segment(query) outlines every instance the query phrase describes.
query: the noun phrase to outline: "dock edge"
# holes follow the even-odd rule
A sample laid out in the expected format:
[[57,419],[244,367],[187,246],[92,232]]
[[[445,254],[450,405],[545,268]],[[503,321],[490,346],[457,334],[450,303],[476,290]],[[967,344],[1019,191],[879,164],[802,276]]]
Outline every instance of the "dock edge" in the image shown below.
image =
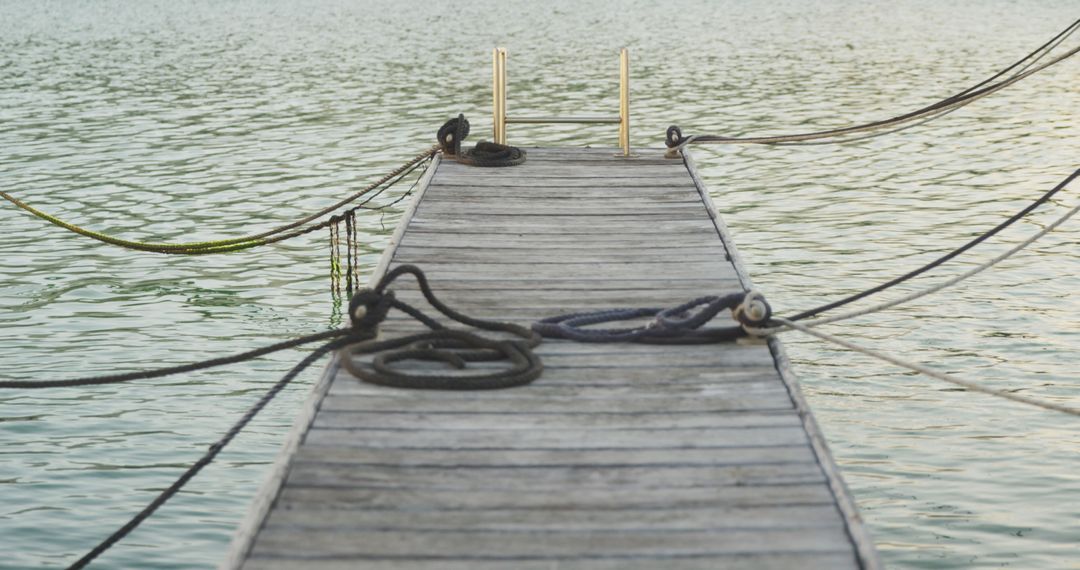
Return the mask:
[[[295,453],[309,429],[336,375],[339,365],[335,354],[317,382],[312,388],[289,432],[286,436],[271,468],[253,498],[247,512],[234,533],[227,554],[219,566],[219,570],[239,570],[244,563],[264,522],[284,484],[292,464]],[[436,153],[417,183],[417,188],[382,255],[375,269],[369,276],[369,285],[373,285],[386,271],[441,161],[442,155]]]
[[[775,335],[768,338],[768,345],[778,372],[795,406],[796,410],[809,437],[812,449],[828,481],[828,485],[844,520],[845,528],[854,546],[859,566],[864,570],[880,570],[884,569],[871,537],[848,489],[842,478],[822,432],[801,390],[799,382],[792,369],[790,360],[780,340]],[[705,205],[743,288],[748,291],[753,288],[753,284],[732,237],[699,173],[696,164],[687,148],[682,153],[684,163]]]

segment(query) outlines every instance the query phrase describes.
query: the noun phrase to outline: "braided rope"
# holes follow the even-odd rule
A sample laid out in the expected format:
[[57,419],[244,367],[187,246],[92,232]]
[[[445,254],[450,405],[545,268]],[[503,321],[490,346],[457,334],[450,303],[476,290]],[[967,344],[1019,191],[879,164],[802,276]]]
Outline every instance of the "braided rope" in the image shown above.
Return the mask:
[[[1014,255],[1049,233],[1080,212],[1080,203],[1062,216],[1047,226],[1015,246],[993,258],[965,272],[934,285],[914,292],[896,299],[859,310],[822,318],[815,319],[804,322],[804,326],[813,327],[837,322],[880,312],[915,300],[940,291],[985,271]],[[756,335],[765,335],[785,331],[786,327],[770,327],[751,331]],[[782,321],[795,321],[792,317]],[[777,323],[783,319],[776,318]]]
[[327,222],[304,228],[301,227],[365,196],[381,187],[389,187],[398,182],[424,161],[432,157],[438,150],[438,146],[433,146],[354,194],[318,211],[293,222],[257,234],[241,237],[207,241],[183,243],[157,243],[128,240],[84,228],[39,210],[6,192],[0,190],[0,197],[32,215],[75,233],[108,244],[135,250],[166,254],[198,255],[230,252],[278,242],[327,227]]
[[[558,338],[581,342],[603,343],[620,342],[632,342],[648,344],[701,344],[733,341],[748,335],[748,330],[756,330],[770,321],[771,309],[761,293],[754,291],[744,292],[740,291],[721,295],[702,296],[671,308],[623,308],[562,315],[541,320],[531,325],[534,331],[547,338]],[[652,320],[643,326],[615,328],[585,328],[594,325],[645,318],[650,316]],[[717,327],[704,327],[723,310],[729,310],[737,324]]]
[[520,148],[492,142],[482,141],[468,149],[463,149],[461,145],[470,132],[470,124],[463,114],[459,114],[457,118],[449,120],[438,130],[437,139],[445,156],[452,158],[457,162],[471,166],[482,167],[506,167],[520,165],[526,161],[526,152]]
[[[379,340],[350,345],[340,350],[340,363],[344,369],[365,382],[399,388],[449,390],[483,390],[509,388],[529,383],[539,377],[543,370],[541,360],[530,350],[541,343],[541,336],[528,328],[511,323],[470,317],[451,308],[436,297],[424,273],[416,266],[400,265],[386,274],[375,288],[362,290],[353,297],[349,307],[350,316],[358,326],[373,330],[386,316],[391,308],[401,310],[427,326],[431,331],[387,340]],[[395,298],[392,291],[385,290],[389,284],[403,275],[413,276],[428,303],[439,312],[455,321],[480,330],[507,333],[519,340],[491,340],[469,331],[448,329],[414,307]],[[393,363],[408,360],[438,361],[465,372],[468,362],[508,361],[511,366],[493,371],[450,374],[427,374],[404,372],[394,368]],[[357,359],[363,356],[381,352],[369,364]]]
[[[962,107],[993,94],[1073,56],[1080,51],[1079,46],[1039,66],[1029,69],[1034,64],[1047,55],[1080,27],[1080,20],[1076,20],[1053,38],[1020,60],[980,83],[961,92],[930,105],[895,117],[854,126],[806,133],[750,137],[732,137],[716,135],[702,135],[683,137],[681,131],[676,127],[669,128],[667,140],[669,158],[677,156],[687,145],[697,143],[751,144],[825,144],[849,142],[900,131],[916,125],[910,123],[917,121],[921,124],[946,115]],[[874,135],[813,143],[809,141],[856,135],[870,132]],[[1025,62],[1029,62],[1009,78],[995,83],[991,83]]]
[[[961,105],[952,107],[942,111],[932,112],[914,121],[892,129],[871,132],[860,136],[856,136],[839,140],[825,140],[773,143],[777,146],[815,146],[831,144],[842,144],[862,141],[901,132],[927,124],[937,119],[949,115],[965,106]],[[1037,63],[1048,55],[1080,28],[1080,19],[1074,24],[1029,55],[991,77],[961,93],[953,96],[953,99],[960,97],[996,79],[1024,62],[1040,51],[1043,51],[1033,59],[1020,67],[1017,73],[1021,73]]]
[[1009,390],[990,388],[974,382],[956,377],[927,367],[920,364],[909,362],[881,352],[854,344],[838,337],[813,329],[806,325],[781,318],[773,319],[790,328],[881,360],[921,373],[930,377],[960,386],[971,390],[1052,411],[1059,412],[1075,416],[1080,416],[1080,409],[1019,395]]
[[827,303],[801,312],[788,318],[792,320],[802,320],[826,311],[843,306],[881,292],[918,276],[943,264],[978,245],[1007,228],[1026,216],[1038,207],[1048,201],[1080,176],[1079,168],[1058,184],[1028,205],[993,228],[983,233],[961,246],[912,271],[871,288],[832,302]]

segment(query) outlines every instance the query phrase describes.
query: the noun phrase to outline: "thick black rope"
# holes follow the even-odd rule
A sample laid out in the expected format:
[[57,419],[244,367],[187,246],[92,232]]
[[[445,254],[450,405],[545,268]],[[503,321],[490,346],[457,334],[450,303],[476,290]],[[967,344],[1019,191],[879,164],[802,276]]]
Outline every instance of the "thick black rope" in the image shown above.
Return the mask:
[[[762,327],[771,317],[771,308],[765,300],[755,293],[735,292],[719,296],[704,296],[671,308],[628,308],[570,314],[544,319],[533,324],[532,329],[547,338],[558,338],[582,342],[631,342],[651,344],[700,344],[733,341],[748,335],[744,327]],[[585,328],[595,325],[643,318],[652,318],[646,325],[624,328]],[[739,324],[717,327],[704,327],[723,310],[731,310]]]
[[[542,363],[531,350],[541,342],[541,336],[525,327],[511,323],[472,318],[449,307],[436,297],[422,271],[411,265],[401,265],[389,272],[374,289],[361,290],[352,299],[349,309],[351,318],[361,326],[373,330],[385,319],[390,309],[399,309],[417,320],[432,330],[393,339],[354,344],[341,349],[340,360],[342,367],[358,378],[370,383],[403,388],[453,390],[483,390],[507,388],[533,382],[543,371]],[[504,333],[517,337],[514,341],[489,339],[468,331],[449,329],[409,304],[397,299],[386,286],[403,275],[413,275],[428,303],[445,316],[455,321],[480,330]],[[393,363],[411,361],[441,362],[458,370],[457,374],[407,372],[396,368]],[[507,360],[511,366],[488,372],[468,372],[468,362],[486,362]],[[361,357],[374,354],[369,363]]]
[[311,364],[326,354],[351,342],[357,342],[356,338],[350,336],[332,341],[317,348],[303,359],[288,372],[253,405],[243,415],[226,433],[223,437],[209,447],[206,453],[186,470],[175,482],[163,491],[140,512],[81,558],[68,567],[73,570],[84,568],[95,559],[131,532],[176,494],[205,467],[210,464],[223,448],[231,442],[256,415],[272,401],[294,378]]
[[438,130],[437,139],[444,154],[460,163],[480,167],[504,167],[522,164],[526,159],[525,151],[516,147],[484,141],[479,142],[471,149],[462,149],[462,143],[470,131],[470,124],[462,113],[457,118],[449,120]]
[[1072,174],[1027,206],[993,228],[985,232],[963,245],[922,266],[900,276],[871,288],[838,300],[808,309],[786,319],[793,321],[802,320],[856,301],[885,290],[918,276],[943,264],[981,243],[1017,222],[1038,207],[1048,201],[1077,178],[1080,174],[1080,169],[1076,169]]
[[194,363],[156,369],[117,374],[60,380],[30,381],[0,381],[0,389],[38,389],[88,386],[112,384],[156,378],[243,362],[279,351],[297,347],[314,342],[327,340],[352,333],[351,329],[338,329],[314,334],[270,345],[253,350],[237,354]]
[[[695,143],[719,142],[744,142],[768,144],[801,144],[797,142],[784,142],[776,139],[808,137],[815,138],[837,136],[898,124],[937,112],[960,102],[975,99],[994,90],[1025,73],[1022,69],[1012,76],[1000,81],[996,81],[1009,72],[1033,58],[1040,59],[1061,40],[1080,28],[1079,18],[1049,40],[1019,60],[979,83],[962,91],[919,109],[890,118],[853,126],[798,134],[755,137],[732,137],[716,135],[700,135],[692,137]],[[671,149],[688,141],[678,126],[672,125],[666,131],[665,144]],[[1051,65],[1067,59],[1080,52],[1080,48],[1075,48],[1046,65]],[[837,142],[847,142],[845,139]]]

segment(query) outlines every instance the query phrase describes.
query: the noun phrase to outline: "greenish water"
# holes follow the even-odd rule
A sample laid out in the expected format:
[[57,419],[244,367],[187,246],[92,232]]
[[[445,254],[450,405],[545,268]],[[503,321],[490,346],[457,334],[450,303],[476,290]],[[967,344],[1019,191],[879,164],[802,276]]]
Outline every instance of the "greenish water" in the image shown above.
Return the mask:
[[[615,112],[618,47],[632,49],[633,143],[657,147],[667,124],[678,123],[689,133],[761,134],[835,126],[890,116],[967,87],[1034,48],[1078,16],[1075,5],[1047,0],[865,3],[856,1],[507,3],[313,2],[145,2],[0,0],[0,186],[87,227],[138,239],[193,240],[247,233],[326,205],[429,145],[441,121],[461,111],[473,118],[475,139],[489,130],[490,47],[509,48],[510,109],[534,113]],[[917,265],[995,224],[1077,168],[1080,155],[1080,63],[1071,61],[938,121],[894,136],[841,146],[700,148],[694,152],[757,283],[785,313],[856,291]],[[1075,420],[962,391],[805,338],[786,340],[811,403],[888,566],[896,568],[1080,568],[1080,438]],[[225,257],[170,257],[114,249],[68,234],[6,207],[0,209],[0,372],[4,378],[58,378],[188,362],[323,329],[332,323],[324,234]],[[0,568],[61,567],[90,548],[165,487],[300,355],[297,351],[226,369],[125,386],[0,395]],[[1058,231],[996,271],[926,300],[833,329],[851,339],[980,382],[1079,406],[1080,226]],[[311,370],[175,500],[99,561],[100,568],[204,568],[216,565],[317,371]],[[614,128],[510,127],[511,143],[613,146]],[[1044,225],[1080,199],[1075,188],[973,257],[943,272],[950,275]],[[373,268],[401,210],[365,216],[365,272]]]

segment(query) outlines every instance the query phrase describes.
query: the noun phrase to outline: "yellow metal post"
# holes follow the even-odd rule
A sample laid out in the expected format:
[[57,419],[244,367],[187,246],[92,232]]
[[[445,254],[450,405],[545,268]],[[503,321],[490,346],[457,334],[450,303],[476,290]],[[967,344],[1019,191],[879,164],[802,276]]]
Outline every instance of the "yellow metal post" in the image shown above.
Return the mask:
[[622,48],[620,52],[620,115],[619,144],[622,149],[624,156],[630,156],[630,117],[629,72],[629,57],[627,48]]
[[501,98],[500,137],[502,144],[507,144],[507,134],[506,129],[508,112],[507,93],[508,74],[507,69],[507,50],[503,47],[500,51],[501,81],[501,85],[500,94]]
[[506,144],[506,48],[494,48],[493,53],[493,141],[500,144]]
[[493,121],[493,133],[492,135],[493,141],[498,142],[500,125],[499,94],[500,79],[499,62],[499,48],[493,48],[493,55],[492,65],[493,77],[493,91],[492,89],[493,101],[492,113]]

